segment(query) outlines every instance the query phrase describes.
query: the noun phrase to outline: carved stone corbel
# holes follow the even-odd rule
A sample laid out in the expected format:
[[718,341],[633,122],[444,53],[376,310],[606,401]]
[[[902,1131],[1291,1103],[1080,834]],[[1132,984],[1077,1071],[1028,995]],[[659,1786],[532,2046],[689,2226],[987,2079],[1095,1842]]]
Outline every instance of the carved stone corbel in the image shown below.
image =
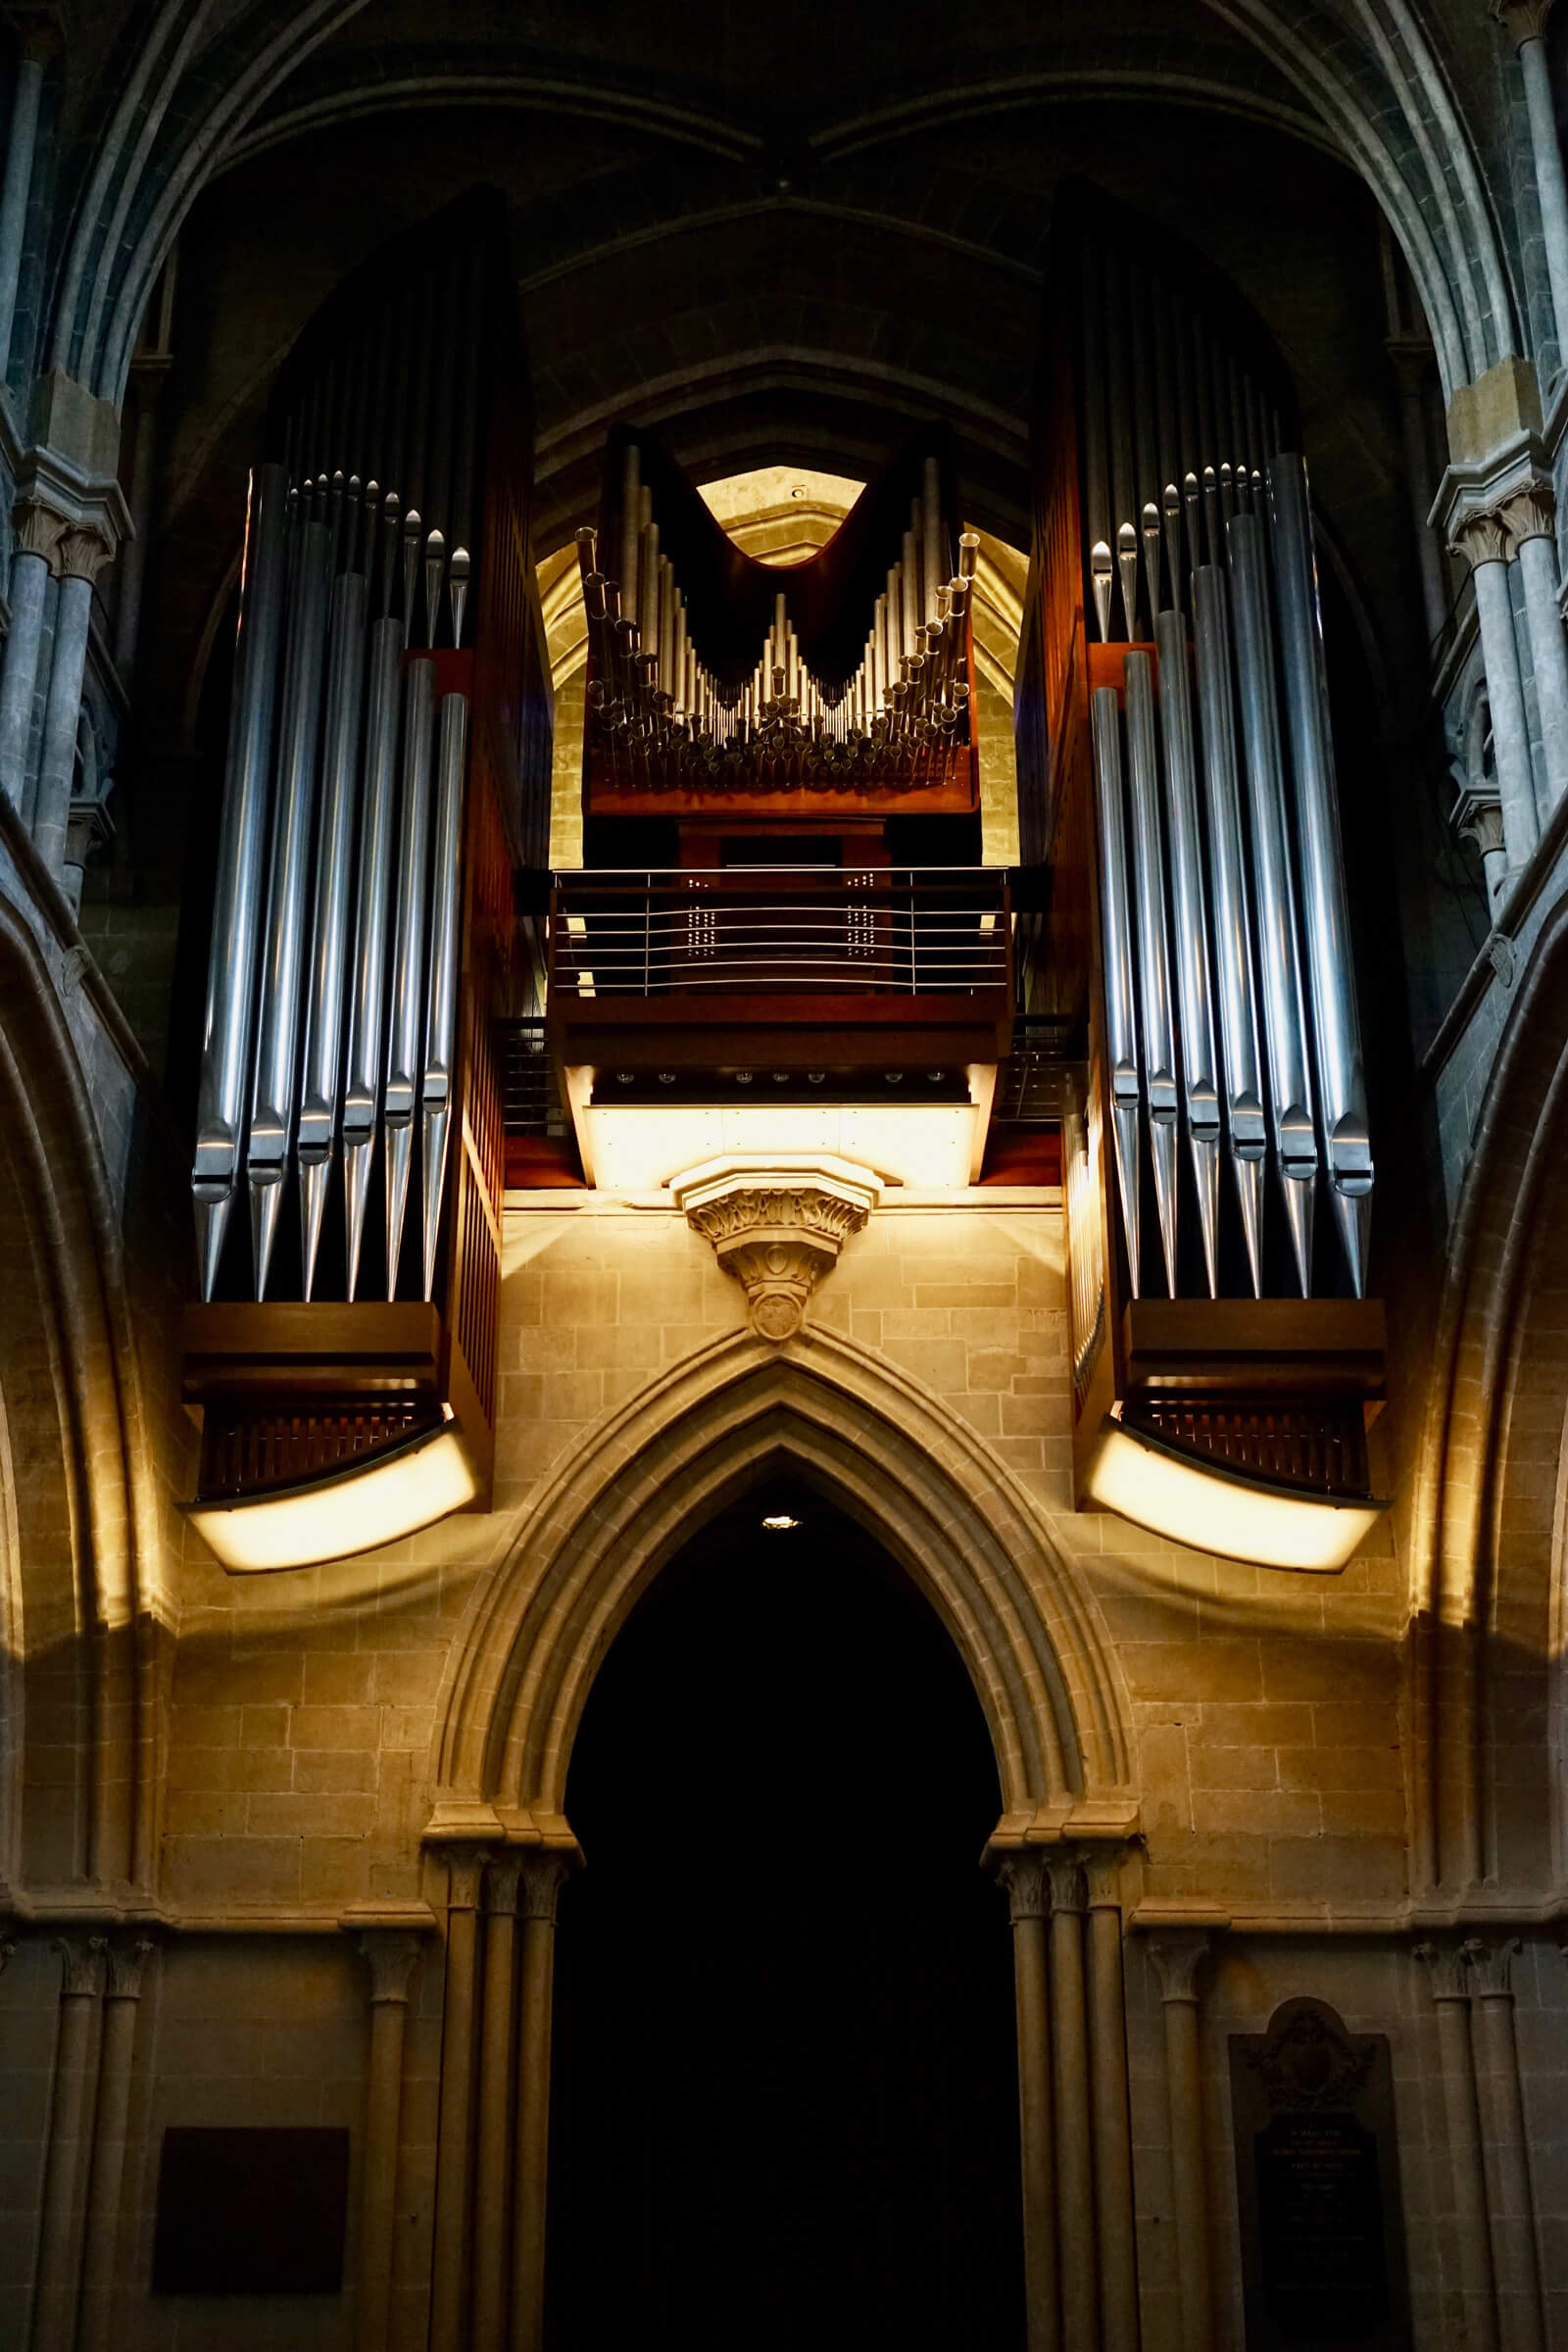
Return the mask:
[[750,1301],[752,1325],[765,1340],[782,1343],[800,1329],[810,1295],[836,1263],[845,1243],[863,1228],[881,1193],[880,1181],[864,1169],[845,1161],[823,1159],[812,1162],[771,1164],[742,1161],[709,1163],[676,1180],[671,1189],[691,1227],[712,1246],[721,1268],[741,1283]]
[[1499,511],[1488,510],[1469,514],[1456,523],[1451,544],[1451,551],[1465,560],[1473,570],[1489,563],[1506,563],[1511,551],[1507,527]]

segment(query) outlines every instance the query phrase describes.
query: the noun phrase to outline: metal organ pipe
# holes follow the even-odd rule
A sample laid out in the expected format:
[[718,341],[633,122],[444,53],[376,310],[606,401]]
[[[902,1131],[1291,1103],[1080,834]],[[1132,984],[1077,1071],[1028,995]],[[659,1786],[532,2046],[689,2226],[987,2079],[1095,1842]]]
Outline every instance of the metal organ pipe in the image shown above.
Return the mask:
[[347,1231],[347,1298],[356,1298],[375,1130],[381,1095],[387,985],[387,932],[398,768],[403,630],[399,621],[388,616],[371,628],[359,861],[359,889],[346,1057],[342,1127]]
[[423,1065],[420,1081],[423,1274],[423,1296],[432,1298],[457,1049],[463,808],[468,708],[466,696],[449,692],[440,704],[432,867],[433,881],[428,953],[429,994],[427,999]]
[[234,690],[214,907],[214,948],[210,963],[192,1182],[198,1228],[198,1255],[203,1298],[212,1299],[237,1177],[243,1135],[263,904],[269,786],[272,758],[278,644],[286,574],[287,482],[281,466],[258,466],[251,480],[242,577]]
[[1207,1287],[1211,1297],[1218,1289],[1218,1187],[1220,1121],[1208,937],[1185,616],[1169,609],[1155,620],[1159,664],[1159,708],[1165,763],[1167,823],[1174,920],[1175,962],[1183,1071],[1183,1102],[1197,1192]]
[[1304,913],[1306,960],[1311,996],[1318,1093],[1334,1210],[1356,1295],[1363,1296],[1373,1176],[1363,1063],[1353,985],[1353,967],[1305,475],[1299,456],[1282,455],[1270,459],[1267,473]]
[[382,1124],[385,1158],[388,1301],[396,1298],[412,1152],[413,1130],[422,1044],[423,956],[430,831],[430,773],[435,663],[427,659],[410,661],[405,674],[402,780],[392,963],[390,1026],[384,1088]]
[[1252,961],[1251,893],[1248,877],[1233,710],[1228,609],[1224,573],[1215,565],[1199,565],[1194,575],[1196,649],[1215,948],[1215,959],[1229,1147],[1253,1295],[1261,1297],[1264,1168],[1267,1144]]
[[1228,524],[1250,832],[1257,896],[1258,947],[1268,1061],[1273,1134],[1300,1290],[1310,1296],[1312,1213],[1318,1158],[1311,1087],[1306,1061],[1306,1024],[1298,942],[1298,934],[1287,833],[1287,812],[1270,630],[1266,561],[1259,517],[1237,514]]
[[256,1296],[265,1298],[297,1107],[305,907],[315,794],[330,536],[326,523],[310,521],[299,526],[295,594],[285,669],[277,786],[274,800],[267,930],[247,1159],[252,1215]]
[[1156,1205],[1168,1292],[1177,1295],[1177,1067],[1170,964],[1152,663],[1146,652],[1129,652],[1123,666],[1133,827],[1133,862],[1145,1081]]
[[1133,1297],[1141,1295],[1140,1146],[1139,1115],[1141,1093],[1139,1046],[1133,973],[1132,917],[1128,892],[1119,706],[1115,688],[1100,687],[1092,692],[1091,707],[1096,772],[1096,827],[1100,867],[1102,980],[1105,1014],[1105,1047],[1109,1068],[1114,1152]]
[[353,845],[365,649],[366,582],[358,573],[344,573],[332,584],[325,738],[316,859],[316,889],[306,999],[306,1037],[296,1153],[302,1216],[303,1297],[311,1298],[338,1118]]

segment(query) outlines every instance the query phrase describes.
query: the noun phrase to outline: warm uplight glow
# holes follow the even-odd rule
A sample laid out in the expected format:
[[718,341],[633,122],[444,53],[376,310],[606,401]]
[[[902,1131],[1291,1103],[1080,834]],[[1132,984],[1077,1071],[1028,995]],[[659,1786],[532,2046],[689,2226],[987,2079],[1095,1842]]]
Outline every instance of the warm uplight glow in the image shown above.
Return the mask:
[[772,1160],[780,1154],[831,1153],[874,1169],[887,1181],[931,1190],[960,1189],[972,1182],[985,1132],[985,1114],[975,1102],[858,1104],[780,1104],[763,1100],[754,1103],[720,1105],[597,1102],[574,1109],[596,1185],[602,1190],[634,1193],[658,1190],[695,1163],[732,1152]]
[[233,1572],[260,1572],[311,1565],[368,1551],[422,1529],[473,1500],[477,1487],[454,1421],[407,1446],[325,1478],[250,1500],[191,1506],[188,1516],[223,1566]]
[[1128,1520],[1195,1549],[1267,1566],[1324,1573],[1342,1570],[1388,1505],[1379,1501],[1356,1502],[1315,1498],[1285,1488],[1255,1482],[1218,1466],[1201,1465],[1106,1416],[1085,1485],[1093,1500]]
[[800,1523],[796,1517],[782,1513],[763,1515],[761,1522],[763,1530],[776,1532],[793,1530],[799,1527]]

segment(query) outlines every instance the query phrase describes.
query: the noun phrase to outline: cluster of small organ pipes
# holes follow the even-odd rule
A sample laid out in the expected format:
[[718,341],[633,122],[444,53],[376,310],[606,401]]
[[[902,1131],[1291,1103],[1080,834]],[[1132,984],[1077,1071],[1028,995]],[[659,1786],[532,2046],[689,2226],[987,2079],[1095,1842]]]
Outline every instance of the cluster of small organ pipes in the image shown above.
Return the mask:
[[960,534],[957,570],[952,571],[936,461],[928,459],[897,561],[888,570],[858,668],[847,679],[817,678],[806,664],[788,615],[786,590],[776,594],[773,620],[749,679],[722,681],[703,663],[689,627],[687,603],[661,544],[649,487],[640,481],[638,451],[633,444],[624,453],[618,580],[604,574],[595,531],[576,533],[584,605],[595,655],[591,701],[596,722],[614,748],[656,757],[662,767],[714,773],[771,759],[805,775],[842,776],[897,762],[901,755],[968,742],[967,624],[978,547],[977,534]]

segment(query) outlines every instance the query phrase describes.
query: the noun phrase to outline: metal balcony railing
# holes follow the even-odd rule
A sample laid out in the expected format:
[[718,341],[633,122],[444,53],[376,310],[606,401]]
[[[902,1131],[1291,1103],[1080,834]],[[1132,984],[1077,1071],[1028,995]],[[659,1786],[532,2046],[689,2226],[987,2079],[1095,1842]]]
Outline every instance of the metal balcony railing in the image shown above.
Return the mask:
[[554,1001],[714,995],[1007,994],[1010,987],[1010,921],[1004,873],[981,868],[889,870],[750,866],[708,870],[587,871],[557,876],[550,922],[551,984]]

